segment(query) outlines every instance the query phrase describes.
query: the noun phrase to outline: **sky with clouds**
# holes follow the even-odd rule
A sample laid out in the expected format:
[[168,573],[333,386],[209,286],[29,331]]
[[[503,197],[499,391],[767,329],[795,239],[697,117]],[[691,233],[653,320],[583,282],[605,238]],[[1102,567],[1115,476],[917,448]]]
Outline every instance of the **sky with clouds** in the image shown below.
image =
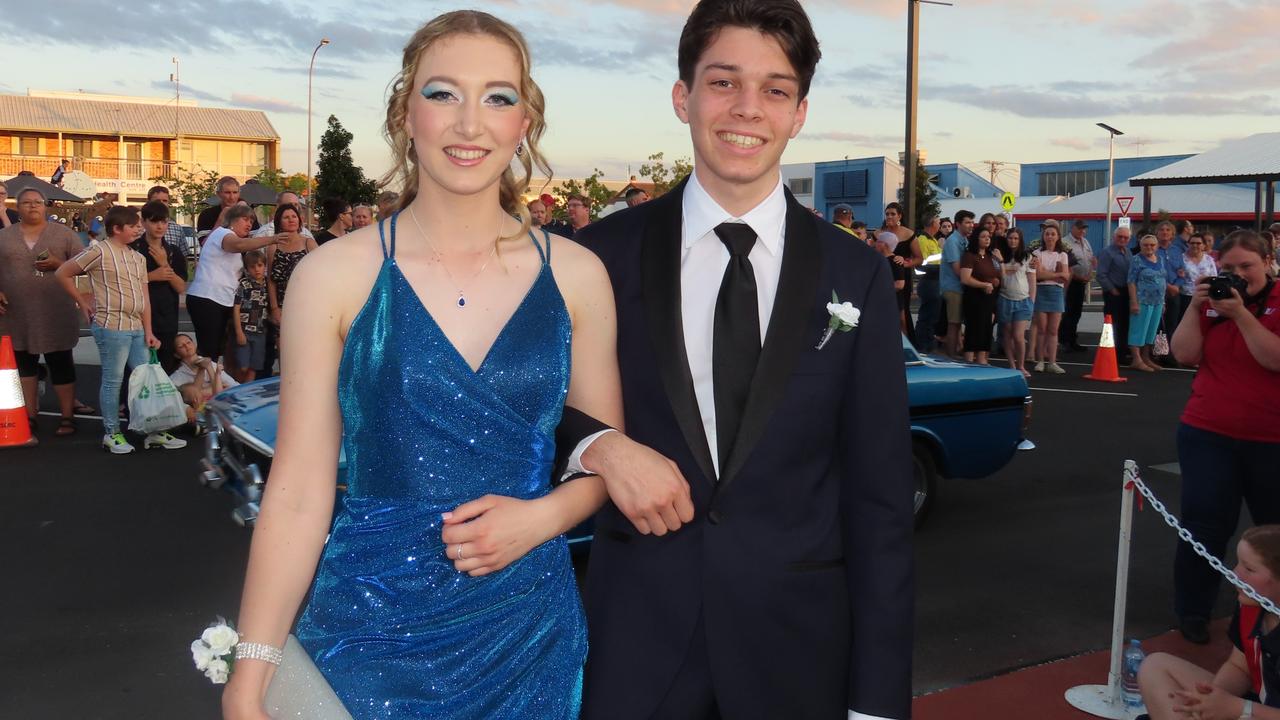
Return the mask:
[[[182,95],[206,106],[263,109],[282,137],[282,162],[288,172],[306,169],[307,59],[321,36],[333,41],[318,54],[314,80],[315,139],[332,113],[354,134],[353,155],[370,176],[380,174],[390,165],[380,132],[388,83],[397,70],[403,44],[416,27],[437,13],[466,6],[489,11],[519,26],[531,44],[535,76],[547,97],[549,129],[543,145],[558,177],[584,175],[596,167],[621,180],[655,151],[669,159],[692,154],[687,132],[669,105],[679,31],[694,0],[490,0],[471,3],[315,0],[303,4],[264,0],[141,0],[121,4],[88,0],[51,0],[46,4],[22,3],[0,12],[0,41],[7,70],[0,78],[0,92],[25,93],[27,88],[165,97],[173,95],[171,56],[181,59]],[[954,0],[954,7],[922,5],[919,142],[932,162],[1027,162],[1105,157],[1107,136],[1093,124],[1102,120],[1128,133],[1117,144],[1117,157],[1198,152],[1227,139],[1275,129],[1280,103],[1280,56],[1273,30],[1280,25],[1280,3],[1273,0]],[[808,125],[787,150],[784,163],[884,155],[895,158],[903,142],[906,29],[906,0],[804,0],[822,44],[823,56],[811,93]]]

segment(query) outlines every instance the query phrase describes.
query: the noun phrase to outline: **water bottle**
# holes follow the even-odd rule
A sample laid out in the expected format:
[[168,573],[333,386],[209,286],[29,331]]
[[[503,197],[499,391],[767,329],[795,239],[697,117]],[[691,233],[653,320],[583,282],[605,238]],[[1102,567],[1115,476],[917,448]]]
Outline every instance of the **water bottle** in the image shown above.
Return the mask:
[[1129,646],[1125,650],[1122,657],[1122,670],[1121,681],[1123,700],[1126,707],[1131,708],[1141,707],[1143,703],[1139,688],[1138,677],[1139,668],[1145,657],[1139,640],[1131,638]]

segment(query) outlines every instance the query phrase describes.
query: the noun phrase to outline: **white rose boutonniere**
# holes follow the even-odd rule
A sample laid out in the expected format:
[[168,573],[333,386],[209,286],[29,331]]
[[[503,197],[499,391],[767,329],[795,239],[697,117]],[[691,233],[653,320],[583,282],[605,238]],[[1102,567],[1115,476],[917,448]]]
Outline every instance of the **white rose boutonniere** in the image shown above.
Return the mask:
[[832,294],[832,302],[827,304],[827,310],[830,316],[830,320],[827,327],[815,349],[822,350],[835,332],[848,332],[857,327],[860,317],[860,310],[847,301],[841,302],[833,289]]

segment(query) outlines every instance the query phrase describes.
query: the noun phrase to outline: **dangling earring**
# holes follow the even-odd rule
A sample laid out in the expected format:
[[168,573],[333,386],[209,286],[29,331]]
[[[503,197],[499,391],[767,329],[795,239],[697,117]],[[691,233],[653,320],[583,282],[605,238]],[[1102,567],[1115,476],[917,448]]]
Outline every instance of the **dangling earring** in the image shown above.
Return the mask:
[[408,150],[407,155],[413,155],[415,151],[415,145],[414,138],[410,137],[408,143]]
[[515,153],[517,157],[522,157],[524,153],[524,144],[522,140],[516,147]]

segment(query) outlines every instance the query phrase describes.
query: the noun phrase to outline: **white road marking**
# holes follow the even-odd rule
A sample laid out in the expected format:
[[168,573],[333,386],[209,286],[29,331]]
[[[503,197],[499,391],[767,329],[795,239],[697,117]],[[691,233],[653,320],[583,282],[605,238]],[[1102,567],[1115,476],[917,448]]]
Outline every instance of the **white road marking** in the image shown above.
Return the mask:
[[[100,421],[104,418],[100,417],[102,416],[92,415],[75,414],[74,417],[78,419],[95,420]],[[61,417],[60,413],[49,411],[41,411],[37,414],[44,416],[57,417]]]
[[1031,387],[1029,388],[1034,391],[1071,393],[1074,394],[1085,394],[1109,396],[1130,397],[1138,397],[1138,393],[1123,393],[1096,391],[1080,390],[1076,390],[1057,388]]
[[1180,464],[1177,462],[1171,462],[1173,463],[1168,463],[1149,466],[1151,469],[1181,476]]

